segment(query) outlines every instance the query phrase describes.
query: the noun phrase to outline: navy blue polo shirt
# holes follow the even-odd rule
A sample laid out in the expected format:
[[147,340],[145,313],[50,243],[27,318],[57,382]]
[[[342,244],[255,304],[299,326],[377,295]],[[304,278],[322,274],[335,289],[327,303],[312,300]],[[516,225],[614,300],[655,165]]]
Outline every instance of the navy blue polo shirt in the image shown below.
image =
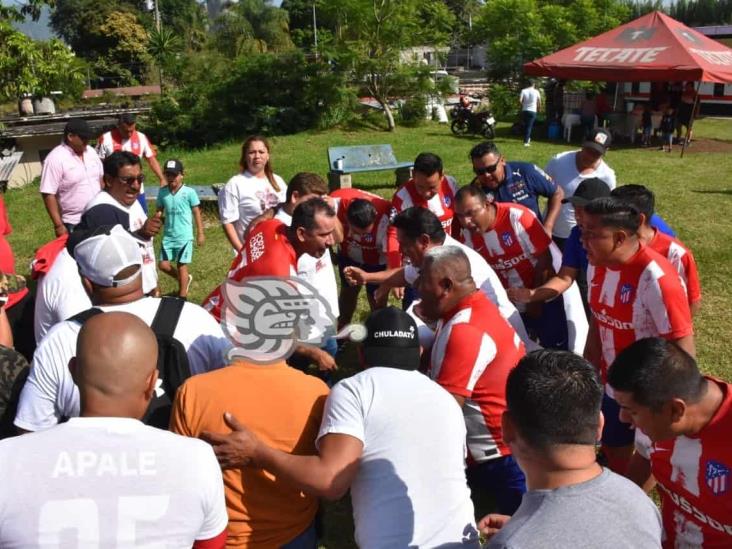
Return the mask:
[[551,177],[535,164],[524,162],[506,162],[505,167],[505,179],[497,189],[493,190],[482,187],[487,196],[491,197],[497,202],[510,202],[517,203],[529,208],[543,221],[538,202],[538,196],[552,197],[558,188]]

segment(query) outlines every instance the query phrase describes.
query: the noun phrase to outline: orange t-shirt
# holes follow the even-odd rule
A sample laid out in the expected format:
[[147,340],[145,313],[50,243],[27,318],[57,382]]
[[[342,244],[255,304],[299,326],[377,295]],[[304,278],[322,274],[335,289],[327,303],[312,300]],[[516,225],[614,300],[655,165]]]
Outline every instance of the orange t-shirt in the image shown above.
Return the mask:
[[[319,429],[328,388],[321,380],[289,367],[283,362],[267,365],[257,365],[238,361],[227,367],[189,378],[177,392],[171,420],[171,431],[196,438],[204,431],[223,433],[231,432],[222,419],[225,412],[230,412],[265,443],[274,448],[293,454],[307,455],[316,453],[314,442]],[[318,505],[317,498],[306,495],[288,483],[277,479],[273,474],[253,467],[246,467],[239,470],[227,470],[223,472],[227,508],[229,517],[227,547],[278,547],[287,543],[307,529],[314,519]]]

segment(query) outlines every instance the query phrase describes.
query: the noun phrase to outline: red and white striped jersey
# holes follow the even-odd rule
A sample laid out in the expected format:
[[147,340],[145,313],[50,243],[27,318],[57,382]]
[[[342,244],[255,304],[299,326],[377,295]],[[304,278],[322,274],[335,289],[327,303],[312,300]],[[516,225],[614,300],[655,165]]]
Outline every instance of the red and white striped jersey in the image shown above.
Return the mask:
[[[375,194],[353,188],[343,188],[333,192],[329,195],[335,199],[338,218],[343,226],[344,236],[339,248],[339,253],[355,262],[360,264],[377,266],[386,264],[386,251],[387,233],[389,225],[389,216],[391,205],[389,201]],[[347,218],[347,211],[351,203],[357,199],[366,199],[376,208],[377,216],[372,229],[368,234],[357,234],[350,230]]]
[[665,534],[664,547],[668,549],[677,547],[707,549],[732,547],[732,445],[729,440],[732,429],[732,385],[719,380],[711,379],[723,390],[724,400],[711,421],[695,436],[680,436],[670,440],[653,443],[650,448],[651,471],[658,483],[658,491],[661,497],[663,523]]
[[648,244],[648,246],[658,252],[663,256],[675,267],[686,287],[688,299],[690,305],[697,302],[701,299],[701,293],[699,277],[696,262],[690,250],[679,240],[656,229],[654,238]]
[[[438,194],[427,200],[418,195],[413,178],[397,190],[392,199],[390,216],[392,219],[398,214],[411,207],[421,207],[429,209],[438,217],[447,235],[457,236],[453,232],[454,200],[458,187],[456,180],[450,176],[443,176]],[[389,268],[398,268],[401,264],[401,256],[395,228],[391,224],[388,231],[387,248],[387,264]]]
[[692,334],[693,328],[685,288],[675,268],[657,252],[642,244],[637,253],[622,266],[612,268],[589,265],[587,273],[588,285],[588,302],[599,333],[602,349],[600,369],[604,380],[608,367],[619,353],[635,341],[647,337],[662,337],[672,341]]
[[535,288],[535,267],[540,256],[548,250],[552,242],[541,223],[532,210],[522,205],[510,203],[495,203],[496,217],[493,229],[482,233],[478,233],[462,229],[463,240],[480,254],[496,272],[505,288]]
[[[279,220],[271,219],[260,223],[252,230],[244,246],[233,261],[227,276],[229,280],[240,281],[247,277],[260,276],[297,277],[297,255],[287,237],[287,226]],[[221,310],[224,303],[220,284],[209,295],[201,305],[220,322]]]
[[501,315],[495,305],[479,290],[462,300],[456,308],[438,322],[437,331],[432,349],[430,374],[433,379],[450,393],[465,398],[463,409],[467,430],[467,443],[471,458],[477,463],[507,455],[511,453],[502,436],[501,417],[506,408],[505,388],[508,375],[525,353],[524,345],[514,330]]

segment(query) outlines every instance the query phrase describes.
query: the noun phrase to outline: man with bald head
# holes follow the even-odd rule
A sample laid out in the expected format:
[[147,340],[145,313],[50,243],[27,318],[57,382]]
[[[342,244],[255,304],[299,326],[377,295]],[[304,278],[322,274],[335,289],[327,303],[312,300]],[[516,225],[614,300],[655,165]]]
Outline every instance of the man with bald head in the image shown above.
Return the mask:
[[46,431],[5,440],[0,447],[0,546],[56,547],[62,545],[111,547],[152,545],[162,542],[174,546],[212,549],[225,547],[227,521],[222,476],[213,452],[206,443],[143,425],[140,421],[156,389],[157,375],[157,342],[154,334],[139,317],[125,312],[108,312],[85,321],[76,341],[76,356],[69,365],[81,399],[80,416]]
[[432,347],[430,373],[431,377],[451,394],[462,408],[467,428],[467,442],[472,464],[468,470],[469,481],[473,487],[492,494],[501,513],[512,514],[518,507],[525,489],[525,479],[503,438],[501,426],[501,417],[506,408],[505,388],[508,375],[525,353],[525,348],[519,337],[490,300],[477,289],[472,277],[468,258],[460,248],[452,246],[441,246],[428,250],[423,261],[418,287],[422,300],[422,313],[430,319],[438,321],[435,341]]
[[[141,319],[148,325],[152,325],[161,305],[161,298],[144,297],[141,277],[142,259],[136,239],[119,224],[112,227],[100,227],[91,232],[76,231],[69,240],[67,247],[76,261],[84,288],[89,295],[93,306],[104,312],[119,311],[130,313]],[[14,425],[24,431],[38,431],[51,427],[63,419],[79,415],[79,392],[69,371],[69,362],[75,355],[77,337],[82,323],[73,318],[57,324],[51,329],[36,350],[28,379],[21,393]],[[221,328],[205,310],[196,304],[184,302],[172,335],[186,350],[191,376],[218,368],[227,364],[225,355],[231,346]],[[109,332],[109,339],[116,337],[116,332]],[[157,390],[158,397],[164,388],[159,386]]]

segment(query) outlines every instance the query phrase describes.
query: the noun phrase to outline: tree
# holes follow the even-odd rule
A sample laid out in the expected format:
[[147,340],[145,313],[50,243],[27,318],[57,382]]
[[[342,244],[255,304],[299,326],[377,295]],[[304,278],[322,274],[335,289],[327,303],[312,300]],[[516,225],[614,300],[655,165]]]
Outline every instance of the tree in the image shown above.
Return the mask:
[[35,41],[15,29],[7,22],[0,21],[0,98],[7,100],[16,100],[23,94],[47,95],[52,91],[58,90],[69,96],[78,96],[83,88],[84,82],[84,64],[76,58],[67,46],[58,40],[42,41]]
[[183,41],[170,27],[162,27],[159,29],[154,29],[149,32],[148,41],[148,52],[155,61],[159,70],[159,76],[161,89],[161,93],[164,93],[164,80],[163,76],[164,70],[171,66],[175,59],[175,56],[183,50]]
[[626,4],[618,0],[583,0],[561,1],[535,0],[492,0],[483,6],[473,26],[474,43],[486,42],[491,75],[495,78],[505,78],[516,80],[522,73],[522,65],[531,60],[548,54],[611,29],[629,20],[630,10]]
[[143,23],[144,17],[140,10],[140,3],[123,0],[58,0],[56,7],[51,14],[50,20],[52,29],[81,57],[89,61],[92,69],[104,86],[134,84],[141,80],[146,73],[151,58],[147,52],[148,33]]
[[424,90],[428,82],[429,67],[425,67],[420,60],[410,59],[409,49],[418,46],[446,46],[449,42],[455,18],[442,1],[430,0],[324,0],[322,10],[326,16],[337,23],[333,32],[333,56],[339,66],[349,68],[352,72],[354,81],[362,86],[377,101],[384,111],[389,132],[395,129],[394,117],[389,102],[399,95],[410,95]]
[[29,16],[34,22],[39,19],[43,6],[46,5],[53,7],[56,0],[29,0],[25,3],[19,2],[0,2],[0,22],[22,22]]
[[294,45],[289,34],[288,19],[287,12],[279,8],[269,5],[263,0],[242,0],[231,5],[216,19],[214,26],[213,45],[218,51],[232,57],[250,53],[281,52],[293,49]]

